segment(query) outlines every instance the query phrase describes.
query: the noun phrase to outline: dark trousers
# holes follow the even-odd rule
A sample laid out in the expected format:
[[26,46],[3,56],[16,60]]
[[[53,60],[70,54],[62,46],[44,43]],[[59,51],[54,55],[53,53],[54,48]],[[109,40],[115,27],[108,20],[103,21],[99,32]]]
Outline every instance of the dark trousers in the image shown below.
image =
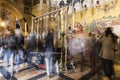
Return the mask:
[[93,72],[95,69],[95,57],[93,51],[94,50],[89,50],[87,51],[90,61],[90,66]]
[[114,77],[114,69],[113,60],[102,59],[102,65],[105,75],[109,77],[110,79],[113,75]]

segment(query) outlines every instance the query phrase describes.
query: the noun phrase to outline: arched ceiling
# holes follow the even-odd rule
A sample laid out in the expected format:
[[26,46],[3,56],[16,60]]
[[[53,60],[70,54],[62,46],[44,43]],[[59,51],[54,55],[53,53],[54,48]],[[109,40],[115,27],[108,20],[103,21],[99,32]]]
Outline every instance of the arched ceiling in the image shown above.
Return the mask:
[[[9,24],[11,30],[14,30],[15,19],[17,18],[19,20],[21,27],[23,27],[22,29],[24,29],[24,25],[25,19],[28,23],[29,21],[29,26],[30,24],[31,19],[30,21],[31,15],[27,15],[31,13],[32,12],[26,10],[29,9],[31,9],[31,5],[30,7],[31,4],[29,4],[29,1],[31,2],[33,0],[4,0],[0,0],[0,31],[2,31],[1,28],[2,28],[1,23],[2,21],[6,21],[8,17],[10,23]],[[26,9],[25,8],[26,6],[28,8]],[[24,12],[27,11],[28,13]],[[24,4],[27,3],[28,3],[28,4]]]
[[[21,9],[19,5],[13,2],[11,1],[13,0],[0,0],[0,7],[2,7],[7,10],[13,15],[17,18],[20,19],[22,19],[24,16],[24,11],[23,13],[24,9],[24,8],[22,10],[22,7]],[[23,6],[24,7],[24,5],[20,5]]]

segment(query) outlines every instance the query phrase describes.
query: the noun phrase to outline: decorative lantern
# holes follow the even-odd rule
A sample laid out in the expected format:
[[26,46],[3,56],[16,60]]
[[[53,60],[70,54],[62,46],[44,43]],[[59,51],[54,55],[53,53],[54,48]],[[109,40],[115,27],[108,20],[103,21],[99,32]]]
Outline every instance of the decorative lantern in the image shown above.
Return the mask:
[[96,3],[97,4],[99,4],[99,0],[97,0]]
[[87,5],[85,3],[84,7],[86,11],[87,9]]

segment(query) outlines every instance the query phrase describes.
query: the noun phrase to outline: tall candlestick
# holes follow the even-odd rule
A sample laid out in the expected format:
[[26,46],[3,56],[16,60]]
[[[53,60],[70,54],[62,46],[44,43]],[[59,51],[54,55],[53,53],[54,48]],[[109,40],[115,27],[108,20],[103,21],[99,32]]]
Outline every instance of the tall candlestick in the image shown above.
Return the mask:
[[33,34],[33,23],[34,25],[33,20],[34,20],[32,16],[32,22],[31,31]]
[[37,21],[37,26],[36,24],[37,30],[36,35],[37,33],[37,40],[39,37],[39,18]]
[[74,0],[72,2],[72,30],[74,30],[74,4],[73,6]]
[[25,22],[25,36],[27,36],[27,22]]
[[63,14],[63,10],[61,8],[61,31],[63,34],[64,30],[64,22],[63,19],[64,21],[63,17],[64,18]]

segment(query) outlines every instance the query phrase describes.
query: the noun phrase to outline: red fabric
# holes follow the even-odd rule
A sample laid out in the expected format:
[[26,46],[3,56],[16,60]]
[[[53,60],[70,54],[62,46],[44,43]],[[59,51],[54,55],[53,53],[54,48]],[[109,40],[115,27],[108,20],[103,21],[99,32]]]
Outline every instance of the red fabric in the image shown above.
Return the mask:
[[47,67],[43,64],[39,64],[38,67],[42,69],[45,69]]

